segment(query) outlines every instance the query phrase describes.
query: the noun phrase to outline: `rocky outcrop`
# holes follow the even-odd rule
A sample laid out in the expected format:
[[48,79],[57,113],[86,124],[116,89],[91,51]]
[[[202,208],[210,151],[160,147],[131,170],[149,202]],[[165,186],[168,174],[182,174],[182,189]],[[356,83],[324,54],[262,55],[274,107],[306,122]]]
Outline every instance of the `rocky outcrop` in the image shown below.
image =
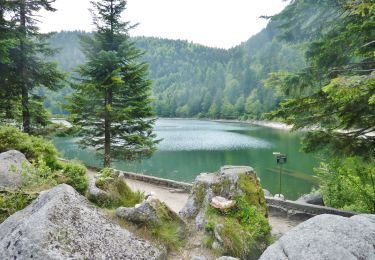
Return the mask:
[[324,206],[325,205],[322,197],[318,190],[310,193],[309,194],[305,194],[299,198],[298,198],[297,202],[301,202],[309,204]]
[[22,184],[22,178],[21,174],[22,170],[22,164],[30,165],[25,156],[25,155],[18,151],[14,150],[9,150],[11,151],[4,152],[0,154],[0,187],[15,187]]
[[195,218],[195,222],[198,228],[202,228],[204,224],[204,216],[208,206],[209,206],[215,196],[219,196],[228,200],[232,200],[239,196],[244,196],[260,211],[265,215],[267,215],[267,207],[265,197],[258,178],[253,168],[246,166],[222,166],[218,172],[214,173],[203,173],[197,176],[192,188],[192,191],[185,206],[180,212],[181,216],[188,219]]
[[375,259],[375,215],[357,215],[350,218],[327,214],[317,216],[306,221],[297,226],[285,234],[275,243],[269,247],[262,255],[260,260],[298,260],[303,259],[307,260],[324,259],[340,260],[347,259]]
[[173,211],[163,202],[162,202],[153,195],[147,197],[145,201],[130,208],[125,207],[121,207],[117,208],[116,213],[117,216],[137,225],[162,225],[166,223],[174,223],[177,228],[177,233],[180,239],[185,239],[187,235],[187,228],[186,224],[180,217],[180,216]]
[[160,250],[149,242],[136,237],[128,231],[113,223],[88,202],[85,197],[81,196],[70,186],[63,184],[42,193],[36,200],[23,210],[11,216],[0,225],[0,259],[165,259],[164,251]]
[[268,213],[265,197],[258,178],[255,172],[251,167],[245,166],[225,166],[215,173],[205,173],[198,176],[193,185],[192,190],[187,203],[184,208],[180,211],[180,215],[187,219],[191,226],[197,228],[199,233],[204,227],[205,235],[209,238],[207,247],[220,252],[224,252],[229,256],[238,257],[241,259],[257,259],[263,251],[269,244],[271,239],[271,228],[266,217]]

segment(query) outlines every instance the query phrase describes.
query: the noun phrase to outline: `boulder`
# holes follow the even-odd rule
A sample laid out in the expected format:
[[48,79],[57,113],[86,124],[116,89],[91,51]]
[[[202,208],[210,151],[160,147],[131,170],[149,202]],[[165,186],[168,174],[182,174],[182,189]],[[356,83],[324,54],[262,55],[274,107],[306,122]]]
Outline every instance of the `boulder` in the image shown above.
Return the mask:
[[179,215],[172,210],[163,202],[162,202],[153,195],[147,197],[147,198],[143,203],[135,205],[135,207],[128,208],[126,207],[121,207],[117,208],[116,213],[117,216],[135,224],[142,225],[152,224],[161,225],[165,223],[175,223],[177,227],[177,232],[178,236],[182,239],[186,238],[187,234],[187,227],[185,222],[181,219]]
[[244,196],[266,216],[268,215],[266,202],[263,191],[261,187],[255,171],[251,167],[245,166],[222,166],[218,172],[212,173],[203,173],[197,176],[192,188],[192,191],[186,204],[180,212],[181,216],[187,219],[195,218],[196,227],[202,228],[204,224],[204,215],[213,198],[218,196],[230,201],[235,199],[236,196]]
[[325,205],[322,197],[318,190],[313,192],[310,192],[312,193],[302,195],[301,197],[297,199],[297,202],[307,203],[310,204],[323,206]]
[[218,209],[224,212],[234,207],[236,202],[233,200],[229,200],[225,198],[218,196],[216,196],[212,198],[210,205],[214,208]]
[[16,187],[22,184],[22,178],[21,174],[22,170],[22,164],[30,165],[24,154],[18,151],[14,150],[9,150],[11,151],[4,152],[0,154],[0,187]]
[[70,186],[63,184],[41,193],[39,197],[23,210],[18,212],[11,216],[0,225],[0,259],[123,259],[165,259],[165,253],[146,240],[140,239],[118,225],[113,223],[96,208]]
[[222,256],[216,259],[217,260],[241,260],[238,258],[236,258],[228,256]]
[[98,204],[105,204],[105,202],[110,200],[110,194],[107,192],[97,187],[96,183],[96,179],[95,177],[91,177],[89,180],[89,183],[87,191],[87,195],[90,201],[94,202]]
[[324,259],[336,260],[351,259],[375,259],[375,215],[357,215],[350,218],[340,217],[342,216],[324,214],[312,218],[302,223],[286,233],[275,243],[269,247],[262,255],[260,260],[281,260],[285,259],[292,260],[298,260],[303,259],[307,260]]

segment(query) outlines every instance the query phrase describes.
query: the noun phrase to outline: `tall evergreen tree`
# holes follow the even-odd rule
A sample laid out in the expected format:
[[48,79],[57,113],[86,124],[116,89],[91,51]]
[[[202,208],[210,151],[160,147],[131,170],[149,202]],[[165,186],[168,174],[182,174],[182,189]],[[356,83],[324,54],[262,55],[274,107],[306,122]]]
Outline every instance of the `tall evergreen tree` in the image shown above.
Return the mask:
[[11,106],[14,96],[13,89],[9,86],[7,74],[8,76],[10,62],[9,51],[12,46],[14,46],[14,32],[11,31],[12,25],[11,21],[7,20],[6,17],[9,13],[12,5],[9,0],[0,0],[0,100],[2,101],[0,104],[0,119],[11,117],[9,114],[12,112]]
[[38,115],[32,115],[32,105],[40,106],[39,98],[32,92],[34,88],[42,86],[51,89],[55,89],[60,86],[58,84],[64,77],[63,73],[59,72],[55,63],[45,61],[45,57],[53,55],[54,51],[48,47],[46,40],[48,36],[40,34],[37,25],[36,13],[42,9],[49,11],[55,11],[51,4],[56,0],[16,0],[7,2],[10,9],[9,16],[12,22],[11,26],[12,36],[14,42],[13,46],[9,49],[9,62],[6,72],[7,83],[5,84],[7,88],[12,90],[12,95],[20,98],[21,102],[22,120],[23,130],[30,133],[32,122],[36,123],[41,122],[40,118],[32,121],[33,117],[38,117]]
[[[278,86],[288,98],[281,103],[281,108],[270,115],[284,119],[286,123],[293,124],[295,129],[307,127],[321,128],[308,134],[305,141],[307,151],[316,151],[328,147],[335,153],[349,156],[358,155],[371,160],[375,160],[375,136],[368,134],[375,131],[375,57],[374,53],[375,43],[375,4],[370,0],[359,1],[345,0],[341,1],[331,0],[325,0],[325,4],[336,5],[340,15],[335,19],[327,22],[325,29],[310,43],[306,53],[308,63],[308,67],[296,73],[283,73],[273,74],[268,81],[268,85]],[[289,11],[292,12],[300,6],[306,5],[305,1],[294,1]],[[289,21],[290,17],[294,17],[293,13],[284,12],[282,17],[274,18]],[[285,28],[287,35],[296,30],[295,26],[290,27],[290,23]]]
[[128,32],[133,26],[128,22],[121,22],[121,15],[126,8],[126,0],[103,0],[98,2],[91,2],[93,6],[92,12],[94,23],[97,29],[93,37],[86,37],[82,38],[82,44],[87,60],[85,64],[79,68],[80,80],[75,86],[75,93],[71,96],[68,108],[75,117],[75,122],[82,126],[82,137],[80,144],[86,147],[93,147],[100,152],[104,152],[104,159],[103,166],[109,167],[111,159],[120,158],[130,160],[150,155],[154,151],[156,142],[153,132],[154,115],[150,104],[151,100],[149,96],[151,82],[146,79],[148,68],[147,64],[138,61],[143,52],[139,51],[130,39]]

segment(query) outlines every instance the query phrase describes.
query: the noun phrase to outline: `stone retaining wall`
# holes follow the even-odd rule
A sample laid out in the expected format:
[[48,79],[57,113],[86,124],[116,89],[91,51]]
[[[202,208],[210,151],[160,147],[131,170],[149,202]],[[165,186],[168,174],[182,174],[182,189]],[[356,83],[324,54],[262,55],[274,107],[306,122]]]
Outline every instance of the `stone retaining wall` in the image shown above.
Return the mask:
[[115,172],[124,174],[125,177],[130,179],[135,180],[146,182],[148,183],[166,187],[175,189],[179,189],[183,190],[188,193],[191,191],[192,185],[192,184],[166,179],[140,174],[129,172],[116,170]]
[[[268,207],[271,214],[277,215],[288,218],[300,220],[305,220],[320,214],[330,214],[337,215],[345,217],[350,217],[358,213],[353,212],[340,210],[333,208],[322,206],[313,205],[295,201],[285,200],[276,199],[272,197],[266,197]],[[193,184],[171,180],[137,173],[115,170],[118,173],[123,173],[125,177],[131,179],[169,188],[182,190],[188,193],[191,191],[192,185]],[[99,171],[100,169],[90,166],[86,167],[95,171]],[[61,159],[63,161],[67,160]]]
[[268,207],[271,214],[278,215],[282,217],[287,217],[292,219],[301,220],[306,220],[317,215],[326,214],[330,214],[337,215],[345,217],[349,217],[358,214],[354,212],[346,211],[328,207],[309,204],[295,201],[285,200],[276,199],[271,197],[266,197]]

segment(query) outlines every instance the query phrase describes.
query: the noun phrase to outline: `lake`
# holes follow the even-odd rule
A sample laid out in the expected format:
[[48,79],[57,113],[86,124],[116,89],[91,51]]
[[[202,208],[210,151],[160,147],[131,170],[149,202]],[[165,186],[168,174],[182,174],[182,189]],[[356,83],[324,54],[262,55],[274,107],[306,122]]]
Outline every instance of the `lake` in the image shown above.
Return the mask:
[[[300,140],[303,133],[291,133],[287,131],[241,123],[229,123],[198,120],[172,119],[159,119],[156,124],[155,128],[158,138],[164,139],[158,144],[158,149],[152,157],[141,161],[132,162],[118,161],[113,162],[112,167],[118,169],[136,172],[159,177],[188,182],[192,182],[199,173],[217,171],[222,165],[248,165],[253,167],[261,180],[262,186],[274,194],[279,192],[279,169],[273,152],[281,152],[288,156],[287,163],[283,165],[282,184],[282,193],[289,199],[295,199],[305,193],[309,193],[313,187],[318,187],[317,180],[313,173],[313,168],[318,166],[318,160],[311,155],[301,152]],[[75,143],[76,139],[71,137],[54,137],[53,141],[65,159],[77,159],[89,165],[96,166],[102,166],[102,160],[96,155],[94,150],[90,149],[81,150]]]

